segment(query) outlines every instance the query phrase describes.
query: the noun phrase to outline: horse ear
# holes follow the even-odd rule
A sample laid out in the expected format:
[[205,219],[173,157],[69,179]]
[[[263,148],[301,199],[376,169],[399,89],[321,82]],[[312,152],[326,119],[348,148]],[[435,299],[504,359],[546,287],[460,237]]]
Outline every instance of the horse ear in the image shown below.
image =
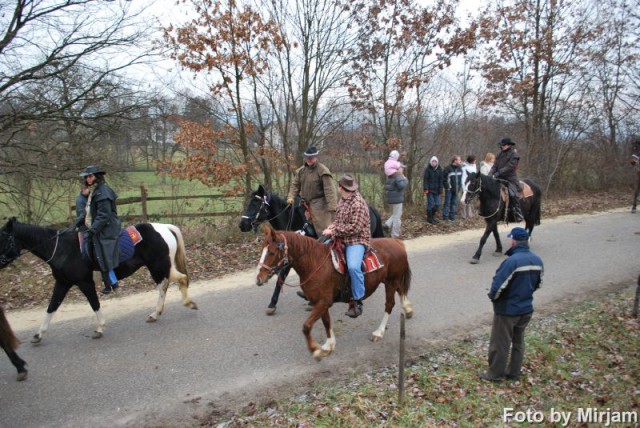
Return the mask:
[[260,184],[257,192],[257,195],[262,196],[260,197],[264,196],[265,192],[265,191],[264,187]]

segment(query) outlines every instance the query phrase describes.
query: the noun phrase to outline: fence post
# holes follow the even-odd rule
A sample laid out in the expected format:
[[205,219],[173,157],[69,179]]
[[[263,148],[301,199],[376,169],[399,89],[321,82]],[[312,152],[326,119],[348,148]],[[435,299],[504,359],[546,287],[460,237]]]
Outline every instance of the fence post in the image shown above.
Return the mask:
[[141,183],[140,187],[141,189],[141,195],[142,215],[142,219],[144,223],[148,222],[147,203],[148,191],[146,183],[142,182]]

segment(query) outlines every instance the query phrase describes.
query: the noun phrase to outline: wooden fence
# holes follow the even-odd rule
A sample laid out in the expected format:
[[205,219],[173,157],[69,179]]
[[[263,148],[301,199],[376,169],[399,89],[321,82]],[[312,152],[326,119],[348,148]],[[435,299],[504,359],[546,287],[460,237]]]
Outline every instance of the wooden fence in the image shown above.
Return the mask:
[[[119,215],[120,219],[124,221],[138,221],[149,222],[148,202],[153,201],[183,200],[190,199],[238,199],[240,198],[221,195],[192,195],[170,196],[149,196],[147,185],[143,182],[140,186],[141,197],[122,198],[117,200],[117,206],[133,204],[141,204],[141,215]],[[241,211],[226,211],[224,212],[209,212],[187,213],[178,213],[159,215],[155,213],[151,215],[155,217],[190,218],[217,217],[229,217],[241,215]],[[75,204],[69,207],[68,215],[71,220],[76,219]]]

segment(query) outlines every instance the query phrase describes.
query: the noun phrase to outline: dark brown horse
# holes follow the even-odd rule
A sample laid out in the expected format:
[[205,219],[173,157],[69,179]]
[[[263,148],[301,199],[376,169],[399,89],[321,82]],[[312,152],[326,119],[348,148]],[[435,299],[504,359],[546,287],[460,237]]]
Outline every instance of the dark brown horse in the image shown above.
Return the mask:
[[637,201],[640,194],[640,139],[634,142],[632,149],[632,153],[630,157],[630,161],[631,165],[635,166],[636,174],[635,189],[633,199],[632,208],[631,212],[635,214],[637,207]]
[[0,346],[5,352],[14,366],[16,367],[18,373],[17,376],[18,381],[26,380],[28,372],[25,367],[26,365],[25,361],[21,359],[15,351],[21,342],[19,341],[13,332],[5,316],[2,306],[0,306]]
[[[335,270],[331,257],[331,247],[311,238],[289,231],[278,232],[266,226],[266,233],[256,281],[259,286],[264,284],[288,262],[299,275],[304,294],[313,305],[313,309],[303,325],[303,332],[306,338],[308,347],[314,358],[319,361],[334,350],[336,342],[331,323],[329,308],[336,302],[345,301],[342,290],[345,277]],[[407,296],[411,280],[411,271],[406,250],[401,240],[389,238],[372,239],[372,244],[384,266],[378,270],[365,274],[365,299],[375,292],[380,283],[384,283],[386,292],[385,311],[381,324],[372,334],[372,341],[378,341],[383,338],[389,316],[395,304],[395,293],[399,294],[401,303],[407,319],[413,315],[412,305]],[[328,340],[321,346],[312,338],[311,333],[314,323],[321,317]]]

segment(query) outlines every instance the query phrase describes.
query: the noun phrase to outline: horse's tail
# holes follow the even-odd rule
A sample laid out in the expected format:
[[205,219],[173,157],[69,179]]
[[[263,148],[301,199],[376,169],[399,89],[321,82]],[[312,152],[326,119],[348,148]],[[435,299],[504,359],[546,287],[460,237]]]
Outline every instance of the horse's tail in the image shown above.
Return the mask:
[[371,232],[371,238],[383,238],[384,234],[381,217],[378,211],[373,207],[369,205],[370,216]]
[[410,288],[412,277],[412,273],[411,269],[409,265],[407,265],[407,270],[404,275],[403,280],[402,287],[403,295],[407,297]]
[[541,187],[535,182],[532,180],[528,180],[528,183],[533,190],[534,194],[534,199],[532,203],[531,210],[531,214],[533,218],[534,225],[540,225],[541,215],[541,211],[542,191]]
[[181,231],[177,226],[173,225],[167,225],[169,229],[175,237],[177,242],[177,246],[175,258],[176,268],[178,271],[186,276],[186,285],[188,286],[190,280],[188,271],[186,263],[186,251],[183,238]]
[[15,335],[10,326],[7,319],[1,306],[0,307],[0,344],[4,349],[9,350],[16,350],[20,343],[19,339]]

